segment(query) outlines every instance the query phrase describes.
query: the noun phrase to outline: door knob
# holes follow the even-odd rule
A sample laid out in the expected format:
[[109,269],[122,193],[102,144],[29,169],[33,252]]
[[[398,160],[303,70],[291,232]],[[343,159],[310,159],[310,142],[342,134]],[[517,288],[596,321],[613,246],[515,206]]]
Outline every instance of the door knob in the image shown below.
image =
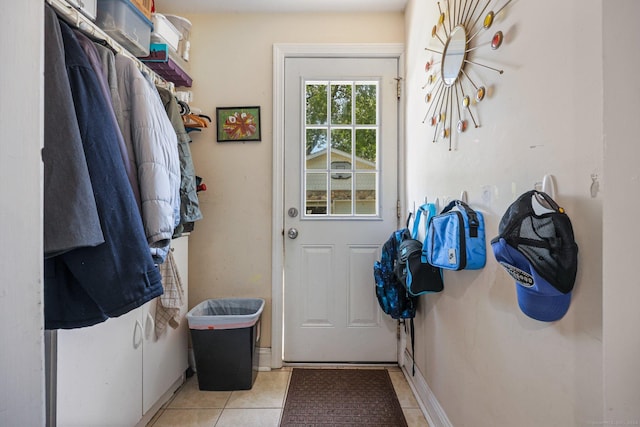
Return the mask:
[[287,233],[289,238],[292,239],[296,239],[298,236],[298,230],[294,228],[290,228]]

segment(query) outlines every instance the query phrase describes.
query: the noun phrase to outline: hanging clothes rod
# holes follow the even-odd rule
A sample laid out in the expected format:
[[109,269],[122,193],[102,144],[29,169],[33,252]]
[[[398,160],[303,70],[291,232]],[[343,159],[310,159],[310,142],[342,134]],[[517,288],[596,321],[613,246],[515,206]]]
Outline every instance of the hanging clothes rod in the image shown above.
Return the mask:
[[167,81],[152,70],[112,38],[87,17],[65,0],[45,0],[46,3],[53,7],[57,14],[69,24],[91,37],[95,39],[102,40],[117,53],[125,56],[133,60],[139,70],[143,73],[152,76],[155,84],[169,89],[171,93],[175,93],[175,85],[171,82]]

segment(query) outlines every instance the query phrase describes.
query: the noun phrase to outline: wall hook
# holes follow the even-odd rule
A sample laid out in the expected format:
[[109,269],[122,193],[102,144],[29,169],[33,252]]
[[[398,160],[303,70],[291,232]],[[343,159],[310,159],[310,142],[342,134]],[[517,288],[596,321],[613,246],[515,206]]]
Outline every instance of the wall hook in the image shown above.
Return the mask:
[[597,195],[599,191],[599,186],[598,175],[596,174],[591,174],[592,184],[591,182],[590,191],[591,197],[593,198],[597,197]]
[[544,175],[542,182],[542,191],[549,195],[551,198],[555,200],[556,196],[556,185],[554,176],[550,174],[546,174],[548,175]]
[[461,201],[465,203],[468,203],[468,197],[466,189],[461,192],[460,199]]

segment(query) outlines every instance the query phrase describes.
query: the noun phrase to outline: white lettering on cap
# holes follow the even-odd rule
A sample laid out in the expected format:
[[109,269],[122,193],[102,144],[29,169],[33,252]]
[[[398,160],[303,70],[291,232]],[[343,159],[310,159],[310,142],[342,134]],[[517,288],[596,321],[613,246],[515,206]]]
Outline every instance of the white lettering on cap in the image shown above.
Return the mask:
[[529,273],[515,267],[514,266],[502,261],[499,262],[513,278],[521,285],[525,287],[529,288],[533,287],[534,283],[534,279]]

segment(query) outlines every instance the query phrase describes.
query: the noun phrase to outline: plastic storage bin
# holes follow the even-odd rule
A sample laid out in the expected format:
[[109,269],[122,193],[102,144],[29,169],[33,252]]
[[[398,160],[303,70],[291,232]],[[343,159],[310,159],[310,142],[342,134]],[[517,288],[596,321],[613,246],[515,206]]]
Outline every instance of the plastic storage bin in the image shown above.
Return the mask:
[[183,17],[174,15],[166,14],[165,16],[181,34],[181,38],[179,44],[177,52],[180,57],[185,61],[189,61],[190,40],[190,34],[192,25],[190,21]]
[[145,56],[149,55],[150,36],[153,25],[151,21],[137,8],[127,0],[98,0],[97,5],[97,13],[96,24],[105,32],[135,56]]
[[262,299],[252,299],[232,298],[230,299],[214,299],[203,301],[188,312],[187,316],[195,359],[197,377],[200,390],[218,391],[241,390],[251,389],[257,375],[258,367],[258,345],[260,337],[260,317],[266,302]]
[[166,17],[162,14],[154,13],[152,16],[153,26],[153,30],[151,34],[151,41],[154,43],[162,43],[166,44],[175,52],[177,52],[182,35]]
[[96,17],[97,5],[97,0],[67,0],[68,3],[74,7],[80,10],[81,12],[95,22]]

